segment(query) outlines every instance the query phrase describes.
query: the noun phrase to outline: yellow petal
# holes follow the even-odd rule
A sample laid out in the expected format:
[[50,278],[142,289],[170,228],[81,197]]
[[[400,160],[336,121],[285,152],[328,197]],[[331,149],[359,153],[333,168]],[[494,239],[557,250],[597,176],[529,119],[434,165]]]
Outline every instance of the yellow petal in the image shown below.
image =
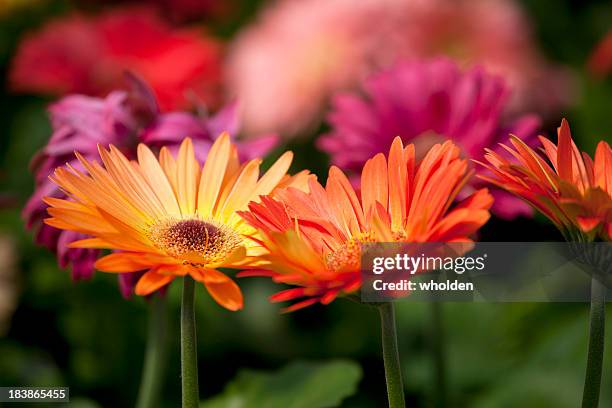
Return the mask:
[[199,214],[205,217],[210,217],[215,206],[226,172],[231,151],[231,145],[228,133],[223,133],[215,142],[212,146],[209,152],[205,163],[204,164],[200,181],[197,206]]
[[180,210],[172,187],[162,167],[148,147],[143,144],[139,144],[137,152],[138,156],[138,160],[144,176],[147,180],[150,186],[155,192],[168,215],[180,215]]
[[186,138],[182,143],[179,149],[177,168],[177,174],[178,188],[177,195],[180,208],[183,215],[195,215],[197,195],[197,185],[199,181],[199,166],[196,160],[192,142],[190,138]]

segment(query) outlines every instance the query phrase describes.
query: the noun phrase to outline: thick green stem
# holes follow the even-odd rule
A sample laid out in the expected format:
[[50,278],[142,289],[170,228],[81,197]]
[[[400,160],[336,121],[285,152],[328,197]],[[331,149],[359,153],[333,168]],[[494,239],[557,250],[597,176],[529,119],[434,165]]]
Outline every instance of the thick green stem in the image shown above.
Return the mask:
[[167,332],[167,314],[166,297],[155,293],[152,297],[149,303],[149,310],[148,333],[146,349],[144,360],[142,377],[136,407],[139,408],[152,408],[159,405],[159,399],[162,388],[164,370],[165,366]]
[[434,300],[432,303],[432,336],[431,340],[434,364],[434,374],[435,378],[433,394],[434,398],[434,406],[438,408],[442,408],[447,406],[447,381],[446,372],[445,345],[446,347],[443,313],[443,304]]
[[604,347],[606,294],[607,288],[594,275],[592,279],[591,290],[590,323],[588,353],[586,373],[585,380],[582,403],[583,408],[598,408],[603,363]]
[[378,308],[380,313],[382,333],[382,344],[388,399],[390,408],[404,408],[405,404],[402,378],[397,341],[396,327],[394,306],[392,302],[387,302],[381,304]]
[[197,408],[199,404],[198,373],[197,362],[197,348],[194,305],[194,280],[188,275],[184,277],[181,310],[181,368],[182,390],[182,408]]

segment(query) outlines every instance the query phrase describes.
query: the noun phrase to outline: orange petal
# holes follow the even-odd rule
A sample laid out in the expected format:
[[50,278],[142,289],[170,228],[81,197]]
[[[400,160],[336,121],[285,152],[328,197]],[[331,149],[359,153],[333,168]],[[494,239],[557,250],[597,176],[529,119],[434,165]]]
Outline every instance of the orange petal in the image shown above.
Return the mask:
[[386,211],[388,204],[388,181],[387,176],[388,174],[386,158],[382,153],[380,153],[367,161],[363,169],[361,179],[361,193],[364,213],[368,214],[375,206],[375,202],[380,203]]
[[571,182],[573,181],[572,148],[572,142],[571,135],[568,123],[564,118],[558,130],[557,165],[559,176],[564,179]]
[[211,283],[222,283],[226,282],[230,279],[224,274],[214,269],[194,268],[189,268],[189,274],[197,281],[204,283],[206,282]]
[[287,151],[273,164],[257,183],[255,190],[253,193],[253,200],[259,200],[259,195],[267,195],[276,187],[286,174],[290,166],[293,159],[293,152]]
[[177,215],[181,213],[172,186],[165,173],[161,165],[147,146],[143,144],[139,144],[137,150],[138,160],[144,175],[152,188],[156,193],[166,212],[171,215]]
[[199,183],[199,166],[195,159],[193,144],[190,138],[186,138],[181,144],[178,154],[177,167],[177,191],[178,203],[183,215],[195,215],[197,195],[197,187]]
[[259,159],[253,159],[244,166],[231,187],[231,189],[225,198],[223,203],[219,202],[220,208],[220,213],[224,218],[224,220],[228,220],[236,211],[245,210],[252,197],[256,187],[259,176],[259,171],[261,160]]
[[176,161],[169,149],[166,147],[161,147],[159,154],[159,162],[162,167],[167,178],[170,183],[175,196],[178,197],[178,187],[177,166]]
[[482,188],[472,194],[468,197],[461,201],[455,209],[463,208],[478,209],[488,209],[492,206],[494,199],[487,188]]
[[115,247],[110,243],[104,240],[99,238],[87,238],[79,240],[69,243],[68,246],[70,248],[86,248],[107,249],[112,249]]
[[156,269],[152,269],[145,273],[139,280],[136,285],[135,290],[136,295],[141,296],[145,296],[150,294],[161,288],[169,283],[173,280],[175,276],[170,274],[162,274],[157,272]]
[[389,153],[388,166],[389,211],[392,223],[392,229],[396,231],[400,230],[406,217],[407,181],[407,164],[401,139],[397,136],[393,142]]
[[139,253],[121,252],[110,254],[99,259],[95,262],[95,269],[105,272],[111,272],[118,273],[139,271],[151,266],[152,265],[146,263],[143,257]]
[[[162,255],[148,253],[126,252],[117,252],[103,257],[97,260],[95,264],[95,268],[104,272],[128,272],[137,271],[149,268],[154,265],[158,265],[168,263],[169,259]],[[167,268],[174,268],[176,265],[163,265]]]
[[595,155],[594,166],[594,184],[604,190],[612,197],[612,150],[607,142],[602,141],[598,143]]
[[596,217],[577,217],[576,219],[579,225],[579,226],[583,232],[587,233],[591,231],[598,226],[601,221],[602,221],[600,218]]
[[204,282],[207,289],[210,294],[217,303],[229,310],[236,311],[243,308],[243,297],[240,289],[236,283],[230,279],[228,277],[226,282],[220,283]]
[[198,199],[198,210],[201,215],[206,217],[212,215],[212,211],[217,201],[228,166],[231,152],[231,144],[229,134],[223,133],[215,142],[212,146],[203,167],[199,188]]
[[336,216],[347,235],[358,235],[364,223],[363,211],[355,192],[350,183],[344,174],[339,168],[332,166],[329,172],[329,176],[326,187],[330,203],[335,212]]

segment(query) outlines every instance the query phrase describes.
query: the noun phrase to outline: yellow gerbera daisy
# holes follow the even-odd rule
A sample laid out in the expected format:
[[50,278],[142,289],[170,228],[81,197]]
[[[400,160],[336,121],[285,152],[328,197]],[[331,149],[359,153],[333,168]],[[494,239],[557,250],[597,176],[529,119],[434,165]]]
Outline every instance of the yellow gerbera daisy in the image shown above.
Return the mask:
[[256,263],[256,257],[264,250],[254,240],[244,238],[256,232],[235,212],[246,209],[249,201],[258,201],[260,196],[270,194],[276,187],[290,185],[305,189],[310,175],[305,171],[293,177],[285,175],[292,161],[292,152],[287,152],[279,158],[263,176],[259,178],[260,159],[256,159],[240,165],[236,147],[230,142],[229,135],[223,134],[212,146],[205,164],[201,167],[195,159],[192,141],[188,138],[182,143],[175,159],[166,147],[161,149],[159,159],[142,143],[137,150],[137,161],[130,161],[112,144],[108,150],[100,147],[99,152],[103,165],[89,161],[77,153],[85,172],[70,166],[57,169],[51,179],[65,191],[70,199],[45,198],[51,217],[44,221],[53,227],[81,232],[93,237],[72,243],[71,247],[111,249],[117,251],[96,261],[96,268],[105,272],[123,273],[148,270],[138,281],[134,292],[139,295],[147,295],[170,283],[175,277],[189,275],[205,285],[212,297],[221,305],[230,310],[242,309],[243,302],[242,295],[237,285],[217,268],[238,268]]

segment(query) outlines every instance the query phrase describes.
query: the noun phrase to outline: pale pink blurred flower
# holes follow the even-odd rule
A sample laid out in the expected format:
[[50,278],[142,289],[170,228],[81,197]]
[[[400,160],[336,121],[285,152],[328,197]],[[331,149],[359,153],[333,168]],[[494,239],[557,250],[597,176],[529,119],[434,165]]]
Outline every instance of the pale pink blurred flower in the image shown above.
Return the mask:
[[266,132],[276,130],[289,135],[304,129],[320,114],[330,92],[352,85],[370,71],[372,62],[392,58],[396,47],[381,47],[382,43],[394,27],[381,23],[387,21],[389,8],[396,0],[288,0],[277,3],[263,12],[257,23],[239,35],[230,52],[228,63],[228,85],[235,96],[240,97],[244,124],[247,132]]
[[468,65],[481,64],[491,73],[501,75],[512,91],[509,109],[515,112],[533,110],[545,116],[553,113],[571,102],[572,94],[572,77],[567,69],[554,65],[545,59],[537,47],[528,18],[517,2],[512,0],[399,0],[406,3],[405,16],[403,20],[405,45],[401,53],[408,57],[423,57],[444,54]]
[[381,68],[385,68],[399,59],[418,58],[447,55],[468,66],[478,63],[491,72],[503,76],[513,92],[507,109],[513,113],[533,110],[546,116],[570,101],[569,73],[548,63],[535,46],[526,17],[517,4],[511,0],[286,0],[273,3],[254,24],[239,35],[230,50],[227,69],[230,94],[242,100],[243,118],[246,132],[278,131],[287,136],[292,136],[318,124],[332,92],[353,87],[367,75]]

